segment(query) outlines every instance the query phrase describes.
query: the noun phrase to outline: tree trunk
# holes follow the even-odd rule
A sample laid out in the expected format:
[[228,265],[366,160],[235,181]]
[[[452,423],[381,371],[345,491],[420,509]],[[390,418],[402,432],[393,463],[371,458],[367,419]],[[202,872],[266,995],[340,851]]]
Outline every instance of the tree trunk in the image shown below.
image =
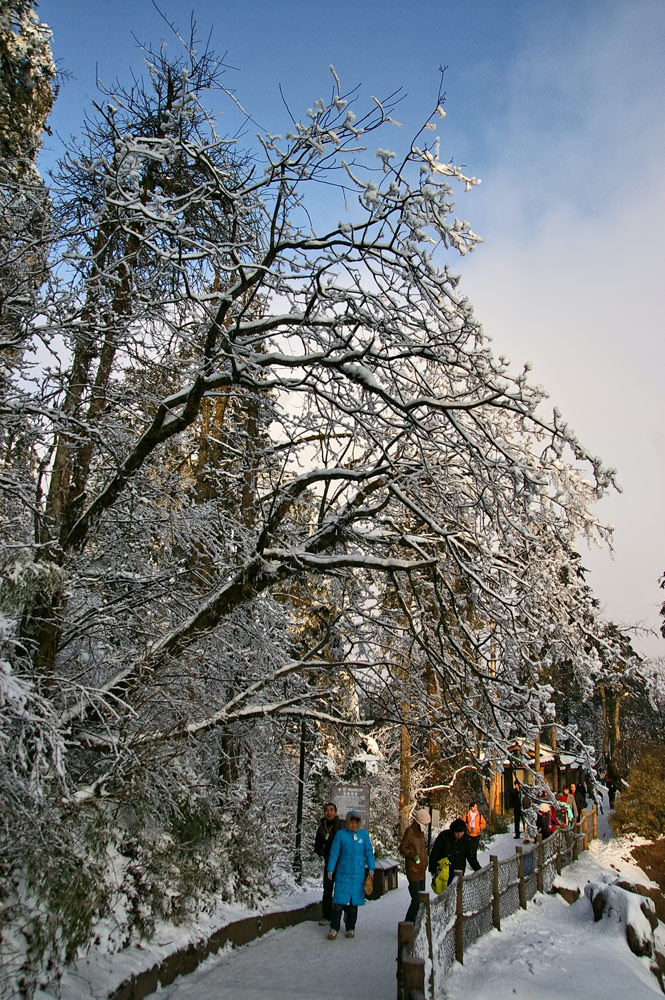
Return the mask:
[[617,784],[621,777],[618,759],[619,750],[622,743],[622,737],[620,727],[620,714],[621,700],[628,693],[625,689],[616,691],[602,683],[598,685],[602,708],[603,726],[603,750],[609,776]]
[[400,792],[399,815],[400,837],[409,825],[409,820],[411,801],[411,736],[407,726],[403,723],[400,728]]
[[306,721],[303,717],[301,724],[299,755],[299,767],[297,801],[295,843],[293,868],[297,884],[301,884],[303,872],[302,855],[302,830],[305,775],[305,766],[307,731]]
[[554,726],[552,726],[550,732],[550,740],[552,748],[554,752],[553,773],[553,790],[555,794],[559,792],[559,758],[557,752],[557,741],[556,730]]
[[489,798],[489,823],[491,829],[496,829],[499,809],[499,787],[498,772],[493,767],[490,775]]

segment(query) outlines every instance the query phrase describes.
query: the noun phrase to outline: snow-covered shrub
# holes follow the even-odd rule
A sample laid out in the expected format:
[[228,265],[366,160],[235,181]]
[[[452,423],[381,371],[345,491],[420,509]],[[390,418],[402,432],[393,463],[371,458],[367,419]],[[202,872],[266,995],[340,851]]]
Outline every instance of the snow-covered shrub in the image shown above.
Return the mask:
[[[47,981],[89,941],[96,918],[107,910],[110,894],[105,878],[104,848],[106,839],[95,818],[77,815],[62,803],[63,783],[58,780],[61,747],[51,728],[53,722],[32,690],[12,675],[6,662],[0,665],[0,734],[0,799],[3,803],[0,824],[0,995],[31,996],[36,984]],[[31,738],[30,749],[26,750],[28,734]]]
[[370,785],[370,831],[374,853],[377,858],[388,857],[396,858],[399,841],[398,830],[399,776],[398,759],[395,755],[390,733],[375,731],[370,735],[360,736],[361,749],[351,756],[344,778],[351,783],[361,783]]

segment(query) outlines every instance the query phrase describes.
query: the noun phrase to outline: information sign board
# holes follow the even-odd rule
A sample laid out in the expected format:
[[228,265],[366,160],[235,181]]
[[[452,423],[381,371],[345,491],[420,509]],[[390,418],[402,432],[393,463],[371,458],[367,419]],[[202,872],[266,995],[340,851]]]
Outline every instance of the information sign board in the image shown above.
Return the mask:
[[364,785],[340,784],[331,785],[330,800],[336,804],[339,816],[344,820],[348,811],[355,810],[360,813],[362,826],[369,830],[370,816],[370,785]]

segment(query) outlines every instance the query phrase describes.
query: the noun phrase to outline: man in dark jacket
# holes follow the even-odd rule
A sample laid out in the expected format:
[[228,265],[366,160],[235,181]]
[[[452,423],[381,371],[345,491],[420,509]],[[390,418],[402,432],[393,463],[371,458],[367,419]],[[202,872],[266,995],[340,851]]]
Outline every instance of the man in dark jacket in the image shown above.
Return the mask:
[[319,923],[323,925],[329,923],[332,915],[332,902],[334,883],[334,879],[328,879],[326,873],[327,864],[333,840],[336,833],[344,827],[344,821],[338,816],[336,804],[331,801],[324,806],[324,814],[316,831],[314,849],[315,853],[324,859],[323,883],[323,893],[322,908],[323,918]]
[[578,784],[571,783],[571,793],[573,794],[577,809],[578,816],[578,820],[581,820],[587,805],[586,791],[583,783],[581,782]]
[[433,880],[436,876],[438,863],[442,858],[449,858],[450,879],[457,870],[464,873],[467,861],[474,871],[478,871],[481,866],[473,854],[472,848],[464,820],[459,818],[451,823],[449,828],[442,831],[436,839],[429,858],[429,870]]
[[514,839],[521,839],[522,809],[522,800],[519,782],[516,780],[514,783],[512,797],[513,814],[514,818]]

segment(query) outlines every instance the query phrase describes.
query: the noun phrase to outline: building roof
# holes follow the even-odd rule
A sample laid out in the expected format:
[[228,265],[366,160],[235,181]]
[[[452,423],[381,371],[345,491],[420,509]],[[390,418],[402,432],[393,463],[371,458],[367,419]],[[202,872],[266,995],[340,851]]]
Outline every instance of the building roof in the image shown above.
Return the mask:
[[[584,766],[586,763],[586,759],[567,750],[561,749],[554,749],[548,744],[540,742],[540,766],[554,763],[556,758],[562,766]],[[535,747],[533,742],[518,737],[510,749],[515,752],[520,750],[528,756],[531,761],[535,760]]]

